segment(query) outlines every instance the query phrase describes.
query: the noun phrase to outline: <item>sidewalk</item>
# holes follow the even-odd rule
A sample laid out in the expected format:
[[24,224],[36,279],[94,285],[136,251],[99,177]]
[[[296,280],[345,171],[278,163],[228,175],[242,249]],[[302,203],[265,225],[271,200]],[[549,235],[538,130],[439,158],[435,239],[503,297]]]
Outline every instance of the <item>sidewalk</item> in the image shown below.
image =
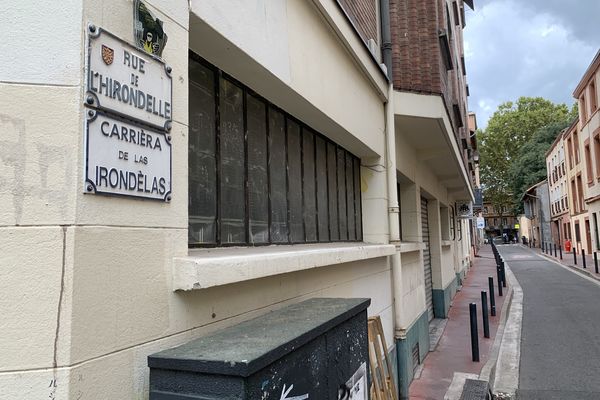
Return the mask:
[[[483,245],[479,253],[479,257],[474,259],[474,263],[465,280],[462,287],[453,300],[445,329],[437,345],[430,351],[425,359],[420,376],[416,376],[409,388],[410,399],[442,400],[452,381],[455,372],[475,374],[479,375],[489,358],[490,351],[493,346],[504,302],[509,292],[509,288],[503,288],[503,297],[498,297],[496,274],[496,265],[490,245]],[[490,338],[484,339],[481,310],[481,291],[488,291],[488,276],[494,277],[494,287],[496,302],[496,317],[490,317]],[[469,313],[469,306],[471,302],[477,303],[480,362],[472,362],[471,353]]]
[[[560,257],[560,252],[558,247],[556,251],[556,258],[554,255],[554,249],[547,254],[539,248],[532,248],[530,249],[545,257],[558,262],[579,272],[589,276],[600,281],[600,274],[594,272],[596,271],[593,254],[585,256],[585,261],[586,267],[583,266],[583,258],[580,252],[576,256],[577,265],[575,263],[575,258],[572,252],[568,253],[562,252],[562,260]],[[598,267],[600,271],[600,253],[598,256]]]

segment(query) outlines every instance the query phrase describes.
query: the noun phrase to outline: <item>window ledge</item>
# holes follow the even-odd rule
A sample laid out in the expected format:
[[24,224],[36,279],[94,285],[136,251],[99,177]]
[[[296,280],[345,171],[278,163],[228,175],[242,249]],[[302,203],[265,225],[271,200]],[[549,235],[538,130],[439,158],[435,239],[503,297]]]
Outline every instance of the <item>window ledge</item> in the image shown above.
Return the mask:
[[328,243],[324,244],[277,245],[270,246],[206,249],[190,249],[188,257],[177,257],[173,259],[173,291],[185,291],[202,289],[304,270],[355,261],[392,255],[395,251],[395,246],[386,244],[346,243]]
[[402,242],[395,245],[397,250],[401,253],[406,253],[419,251],[425,249],[425,243],[421,242]]
[[442,240],[441,242],[441,246],[443,247],[447,247],[451,246],[453,241],[451,240]]

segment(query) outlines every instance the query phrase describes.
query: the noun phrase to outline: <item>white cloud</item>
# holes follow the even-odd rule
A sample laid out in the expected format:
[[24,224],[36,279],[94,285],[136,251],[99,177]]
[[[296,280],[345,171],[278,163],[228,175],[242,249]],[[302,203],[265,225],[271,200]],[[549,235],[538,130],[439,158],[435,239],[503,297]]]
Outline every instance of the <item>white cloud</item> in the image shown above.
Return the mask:
[[[558,103],[573,104],[572,92],[597,50],[598,44],[577,37],[574,32],[576,13],[572,10],[569,20],[556,15],[551,7],[544,9],[544,2],[538,2],[537,7],[518,0],[495,0],[476,4],[480,6],[473,12],[469,12],[465,32],[465,52],[470,92],[470,109],[476,112],[480,127],[485,127],[490,116],[501,102],[516,100],[519,96],[541,96]],[[590,11],[581,6],[578,13],[585,14]]]

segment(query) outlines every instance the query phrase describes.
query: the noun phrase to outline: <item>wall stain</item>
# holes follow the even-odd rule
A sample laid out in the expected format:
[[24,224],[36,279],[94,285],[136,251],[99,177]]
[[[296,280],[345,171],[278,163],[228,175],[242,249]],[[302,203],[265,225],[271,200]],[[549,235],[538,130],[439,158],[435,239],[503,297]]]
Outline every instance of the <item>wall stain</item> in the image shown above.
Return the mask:
[[23,210],[23,202],[26,195],[25,184],[25,161],[27,157],[26,146],[26,137],[25,120],[18,118],[14,118],[8,115],[0,113],[0,132],[3,132],[2,136],[7,137],[16,136],[17,141],[13,142],[4,140],[0,140],[0,160],[4,164],[13,167],[14,175],[14,180],[12,185],[3,185],[7,190],[12,192],[13,204],[15,216],[15,224],[20,226]]
[[[12,198],[14,213],[14,222],[16,226],[22,225],[25,201],[33,197],[42,200],[44,204],[59,212],[63,220],[67,217],[68,206],[65,198],[68,194],[67,185],[73,181],[74,170],[71,161],[71,149],[61,145],[44,142],[35,143],[39,158],[35,161],[28,159],[27,130],[25,120],[0,113],[0,131],[4,140],[0,140],[0,167],[7,166],[4,173],[0,171],[0,194],[9,194]],[[49,178],[49,172],[53,166],[57,166],[64,171],[62,184],[56,175]],[[26,185],[26,177],[28,172],[36,172],[39,177],[39,183]],[[44,212],[43,209],[36,208],[35,213]],[[9,173],[10,169],[14,170],[11,177]]]

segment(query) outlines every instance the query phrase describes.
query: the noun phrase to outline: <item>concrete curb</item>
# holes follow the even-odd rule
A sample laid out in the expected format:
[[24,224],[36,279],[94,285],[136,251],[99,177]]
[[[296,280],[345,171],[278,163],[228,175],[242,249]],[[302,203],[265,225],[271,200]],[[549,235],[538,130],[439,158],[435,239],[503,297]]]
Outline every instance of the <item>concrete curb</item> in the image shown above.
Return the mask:
[[467,379],[478,379],[478,376],[475,374],[471,374],[458,372],[454,372],[452,381],[444,397],[444,400],[458,400],[462,397],[464,387]]
[[497,360],[506,324],[508,317],[508,310],[512,302],[514,292],[511,285],[508,289],[507,296],[502,307],[498,326],[494,342],[492,346],[488,360],[481,370],[479,377],[480,380],[485,380],[489,382],[494,381]]
[[500,395],[504,398],[514,398],[519,382],[520,348],[523,307],[523,294],[521,286],[505,261],[506,276],[509,284],[513,289],[513,296],[507,318],[506,324],[501,336],[501,343],[498,350],[498,356],[493,373],[493,377],[490,381],[494,395]]
[[576,266],[562,263],[560,261],[553,257],[549,255],[542,253],[538,254],[550,261],[555,263],[563,267],[565,267],[570,269],[575,272],[600,282],[600,276],[589,270],[577,267]]

